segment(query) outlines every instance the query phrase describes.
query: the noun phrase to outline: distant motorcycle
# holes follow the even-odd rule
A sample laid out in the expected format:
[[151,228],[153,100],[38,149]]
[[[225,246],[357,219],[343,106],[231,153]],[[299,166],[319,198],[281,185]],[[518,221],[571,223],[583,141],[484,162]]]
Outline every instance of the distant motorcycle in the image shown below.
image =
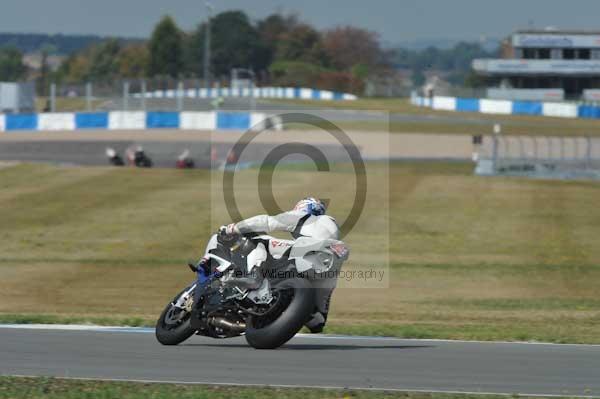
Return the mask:
[[111,165],[120,167],[125,165],[125,164],[121,156],[112,148],[108,147],[107,149],[106,147],[106,155]]
[[130,165],[135,166],[141,168],[153,168],[153,161],[146,154],[141,146],[136,146],[135,150],[129,149],[127,151],[127,157]]
[[179,169],[193,169],[195,166],[194,160],[190,157],[190,153],[189,149],[186,149],[179,156],[176,163],[176,168]]
[[[349,257],[349,249],[343,242],[330,239],[322,240],[303,236],[293,241],[281,240],[265,235],[254,234],[229,236],[222,233],[211,238],[205,260],[188,266],[197,274],[197,281],[177,295],[166,307],[159,318],[156,327],[156,338],[164,345],[177,345],[195,334],[216,338],[228,338],[243,335],[251,346],[258,349],[273,349],[282,345],[293,337],[311,317],[315,309],[316,293],[319,282],[326,274],[340,270],[343,263]],[[267,255],[265,248],[272,248],[272,255]]]

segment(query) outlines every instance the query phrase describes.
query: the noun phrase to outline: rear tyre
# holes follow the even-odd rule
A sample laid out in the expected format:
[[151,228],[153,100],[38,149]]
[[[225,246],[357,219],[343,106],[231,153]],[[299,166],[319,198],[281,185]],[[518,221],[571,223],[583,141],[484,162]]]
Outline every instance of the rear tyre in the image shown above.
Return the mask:
[[[186,288],[175,297],[172,302],[168,304],[161,314],[156,324],[155,333],[157,340],[164,345],[177,345],[191,337],[195,332],[191,325],[191,313],[176,307],[173,305],[188,288]],[[192,298],[194,297],[193,292],[190,294]]]
[[249,317],[245,336],[248,344],[257,349],[275,349],[289,341],[303,326],[310,318],[315,306],[314,289],[309,281],[299,278],[293,278],[281,282],[275,285],[272,290],[277,294],[276,302],[271,311],[262,317],[253,316]]

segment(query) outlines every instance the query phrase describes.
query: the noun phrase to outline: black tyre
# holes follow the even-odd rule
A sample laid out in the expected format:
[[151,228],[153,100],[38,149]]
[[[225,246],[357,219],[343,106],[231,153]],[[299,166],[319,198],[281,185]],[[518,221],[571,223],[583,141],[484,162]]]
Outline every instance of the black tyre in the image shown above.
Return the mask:
[[300,330],[310,317],[314,309],[315,304],[314,289],[309,281],[299,278],[293,278],[281,282],[272,287],[277,297],[273,308],[264,317],[251,316],[248,320],[248,325],[245,336],[248,343],[256,349],[275,349],[286,343]]
[[[173,305],[188,288],[186,289],[180,292],[166,307],[161,314],[156,324],[155,333],[157,340],[164,345],[177,345],[186,340],[196,332],[191,326],[191,313],[178,308]],[[193,291],[191,295],[193,299]]]

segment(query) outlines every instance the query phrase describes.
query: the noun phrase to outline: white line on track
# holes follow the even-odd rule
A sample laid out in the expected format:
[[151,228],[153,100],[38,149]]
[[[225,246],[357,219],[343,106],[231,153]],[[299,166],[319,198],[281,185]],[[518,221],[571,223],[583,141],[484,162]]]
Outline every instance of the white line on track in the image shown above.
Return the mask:
[[[599,398],[599,396],[585,395],[577,395],[563,394],[565,395],[551,394],[510,393],[494,392],[470,391],[436,390],[416,389],[388,388],[364,387],[323,386],[315,385],[295,385],[273,384],[260,384],[252,383],[248,384],[224,382],[190,381],[131,379],[97,378],[73,377],[52,377],[59,380],[95,381],[112,382],[124,382],[154,384],[177,384],[188,385],[211,386],[267,388],[302,389],[314,389],[331,390],[354,391],[396,392],[417,393],[423,393],[465,395],[499,396],[508,397],[530,397],[571,398],[592,399]],[[41,376],[29,375],[12,375],[12,377],[31,378],[36,378]]]
[[[536,342],[508,341],[492,341],[437,339],[421,339],[392,337],[370,336],[359,336],[320,334],[301,334],[296,334],[296,337],[312,339],[345,340],[397,341],[431,342],[454,343],[477,344],[499,344],[522,345],[535,345],[556,346],[567,347],[565,346],[588,347],[600,347],[600,344],[579,344]],[[140,327],[107,326],[85,325],[55,324],[0,324],[0,329],[42,330],[77,331],[81,331],[111,333],[154,333],[154,328]]]

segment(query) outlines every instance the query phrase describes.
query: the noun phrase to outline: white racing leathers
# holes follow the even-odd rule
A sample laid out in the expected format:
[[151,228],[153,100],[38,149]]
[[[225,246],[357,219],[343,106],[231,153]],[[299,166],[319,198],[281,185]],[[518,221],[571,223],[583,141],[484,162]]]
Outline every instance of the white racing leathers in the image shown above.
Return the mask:
[[[294,239],[301,237],[309,237],[321,240],[330,239],[339,240],[340,230],[334,218],[325,215],[321,216],[315,216],[299,211],[290,211],[275,216],[261,215],[247,219],[236,224],[236,228],[242,234],[255,233],[271,233],[277,231],[286,231],[292,234]],[[312,329],[311,324],[315,326],[324,325],[329,308],[330,299],[337,282],[338,270],[330,270],[326,277],[312,280],[313,285],[316,290],[316,298],[317,310],[308,326]],[[278,259],[293,245],[294,241],[282,240],[270,237],[268,251],[274,259]]]

